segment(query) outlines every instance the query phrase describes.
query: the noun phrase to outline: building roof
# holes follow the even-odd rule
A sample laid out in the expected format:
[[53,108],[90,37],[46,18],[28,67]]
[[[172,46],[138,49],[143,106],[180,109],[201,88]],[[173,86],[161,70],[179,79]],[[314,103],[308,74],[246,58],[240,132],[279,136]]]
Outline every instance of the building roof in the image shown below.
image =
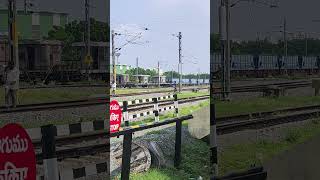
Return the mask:
[[[62,42],[57,40],[19,40],[18,43],[24,45],[62,45]],[[0,37],[0,42],[3,43],[7,43],[7,41],[8,41],[6,37]]]
[[[109,47],[109,42],[99,42],[91,41],[90,44],[90,46],[97,47]],[[76,42],[71,44],[73,45],[71,46],[76,47],[84,47],[85,45],[85,43],[83,42]]]
[[150,77],[150,75],[133,75],[133,77]]
[[[67,16],[70,14],[68,13],[63,12],[51,11],[38,11],[34,10],[36,11],[32,10],[34,11],[30,11],[26,12],[29,14],[36,13],[41,15],[44,14],[42,15],[54,14],[58,14]],[[26,13],[22,10],[18,10],[18,12],[17,10],[18,14],[24,14]],[[5,9],[0,9],[0,12],[6,12],[9,10]]]

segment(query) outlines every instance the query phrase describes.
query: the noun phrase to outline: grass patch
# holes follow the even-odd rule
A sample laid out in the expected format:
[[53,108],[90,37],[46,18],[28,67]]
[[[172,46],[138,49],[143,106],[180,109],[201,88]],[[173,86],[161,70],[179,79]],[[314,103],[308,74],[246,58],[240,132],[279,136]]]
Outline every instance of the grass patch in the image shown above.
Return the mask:
[[259,165],[269,159],[276,155],[289,149],[294,147],[294,146],[304,142],[315,136],[320,134],[320,127],[319,120],[309,122],[304,125],[300,127],[288,128],[284,138],[277,142],[273,142],[265,140],[254,143],[239,144],[223,149],[223,151],[219,153],[219,174],[223,175],[227,173],[235,171],[239,171],[250,168],[253,164]]
[[182,145],[182,158],[181,165],[179,169],[174,168],[152,169],[148,172],[136,174],[132,174],[130,179],[137,180],[149,180],[153,179],[160,180],[168,180],[175,179],[180,180],[191,179],[195,179],[200,176],[204,179],[209,179],[210,169],[209,147],[206,143],[199,140],[195,140],[194,143],[190,144]]
[[252,112],[270,111],[280,109],[287,108],[291,108],[304,106],[311,105],[316,105],[320,104],[320,97],[303,96],[299,97],[294,97],[286,96],[284,97],[274,98],[262,97],[254,98],[250,98],[243,100],[236,100],[228,102],[222,101],[217,101],[216,104],[216,112],[218,117],[235,115]]
[[202,91],[198,92],[183,92],[178,94],[178,99],[193,97],[203,96],[205,95],[209,95],[209,92],[207,91]]
[[[153,92],[160,91],[173,90],[173,88],[117,88],[116,93],[119,94],[137,93],[142,92]],[[112,91],[113,90],[110,90],[110,94]]]
[[[94,94],[104,94],[105,92],[105,88],[103,87],[95,87],[89,88],[83,87],[85,88],[66,87],[68,88],[57,88],[35,89],[22,89],[18,91],[18,103],[21,104],[31,104],[49,102],[62,101],[66,101],[84,99]],[[4,105],[4,89],[0,87],[0,105]]]

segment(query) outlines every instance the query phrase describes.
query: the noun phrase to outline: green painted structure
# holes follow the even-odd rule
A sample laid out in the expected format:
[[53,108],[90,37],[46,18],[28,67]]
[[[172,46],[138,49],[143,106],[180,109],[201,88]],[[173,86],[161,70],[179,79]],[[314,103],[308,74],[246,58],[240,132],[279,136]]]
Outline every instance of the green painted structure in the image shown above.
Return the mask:
[[[116,67],[116,74],[123,75],[127,74],[127,71],[131,69],[131,66],[123,64],[117,64]],[[111,75],[113,72],[113,66],[111,63],[110,68]]]
[[[68,14],[66,13],[62,13],[42,11],[38,11],[31,13],[29,13],[25,14],[24,11],[18,11],[17,22],[18,35],[20,39],[33,39],[40,40],[47,36],[48,36],[48,32],[53,29],[54,26],[66,26],[64,25],[68,23]],[[0,9],[0,35],[7,35],[8,27],[8,13],[7,9]]]

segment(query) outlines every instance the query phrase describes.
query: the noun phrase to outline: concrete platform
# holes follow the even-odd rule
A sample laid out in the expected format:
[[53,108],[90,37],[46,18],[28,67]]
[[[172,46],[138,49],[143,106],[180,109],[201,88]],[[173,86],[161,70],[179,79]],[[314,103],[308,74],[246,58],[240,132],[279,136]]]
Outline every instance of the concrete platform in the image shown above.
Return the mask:
[[320,134],[310,140],[298,145],[287,151],[280,154],[264,164],[265,169],[268,173],[268,180],[320,180],[320,154],[319,156],[320,148]]

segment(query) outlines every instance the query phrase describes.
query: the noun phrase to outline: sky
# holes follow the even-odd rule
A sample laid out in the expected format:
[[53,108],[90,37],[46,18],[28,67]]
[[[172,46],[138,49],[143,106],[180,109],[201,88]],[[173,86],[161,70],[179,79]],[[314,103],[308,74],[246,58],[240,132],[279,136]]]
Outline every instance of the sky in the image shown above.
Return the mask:
[[[280,31],[279,26],[283,24],[284,17],[286,17],[288,32],[294,32],[305,31],[311,34],[308,35],[315,38],[320,36],[320,22],[311,22],[314,20],[320,20],[320,15],[319,10],[320,4],[320,0],[258,0],[255,2],[241,1],[231,9],[231,35],[233,40],[242,40],[255,39],[258,37],[270,37],[274,39],[277,39],[282,37],[281,33],[275,31]],[[214,23],[214,31],[218,33],[218,5],[220,4],[220,0],[213,0],[214,4],[212,9],[214,15],[213,19]],[[278,4],[278,8],[271,8],[256,2],[266,2],[269,4]],[[231,0],[231,2],[235,2],[235,0]]]
[[[182,33],[182,51],[183,73],[209,72],[210,50],[210,11],[209,0],[175,0],[111,0],[110,5],[111,9],[110,16],[111,29],[125,35],[115,37],[115,47],[121,46],[127,42],[126,40],[132,40],[137,34],[142,33],[141,38],[123,47],[119,52],[120,53],[119,60],[120,64],[127,64],[136,67],[136,58],[139,57],[139,67],[150,68],[156,68],[159,60],[160,62],[160,68],[165,71],[178,70],[178,38],[171,34],[177,34],[180,30]],[[147,27],[150,30],[142,30]]]

